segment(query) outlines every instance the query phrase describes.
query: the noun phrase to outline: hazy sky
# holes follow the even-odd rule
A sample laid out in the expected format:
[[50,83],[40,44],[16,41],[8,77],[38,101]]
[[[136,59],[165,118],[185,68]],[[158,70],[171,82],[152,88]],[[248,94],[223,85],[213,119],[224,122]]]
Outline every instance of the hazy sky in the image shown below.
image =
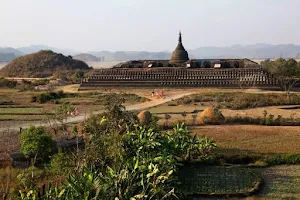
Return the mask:
[[0,0],[0,46],[20,47],[35,44],[41,44],[80,51],[105,50],[115,51],[120,50],[141,50],[154,51],[173,50],[177,44],[178,30],[182,30],[184,46],[189,49],[205,46],[224,46],[238,44],[246,44],[265,43],[278,44],[289,43],[300,44],[300,0]]

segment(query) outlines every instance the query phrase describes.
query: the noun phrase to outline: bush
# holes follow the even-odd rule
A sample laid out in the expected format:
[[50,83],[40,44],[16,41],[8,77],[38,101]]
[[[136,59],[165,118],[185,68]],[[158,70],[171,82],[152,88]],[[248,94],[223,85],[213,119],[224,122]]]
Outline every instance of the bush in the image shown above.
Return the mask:
[[58,153],[52,156],[51,159],[50,166],[51,170],[54,174],[61,175],[63,174],[61,173],[67,173],[71,171],[72,164],[70,160],[70,156],[62,151],[63,150],[59,149]]
[[227,125],[228,123],[249,124],[264,125],[271,126],[299,126],[300,124],[300,120],[299,118],[293,119],[295,118],[282,118],[281,114],[276,117],[273,115],[267,115],[267,113],[266,112],[262,118],[260,117],[253,118],[248,116],[243,116],[238,115],[231,117],[226,117],[225,122]]
[[144,111],[140,112],[137,116],[139,119],[141,125],[149,125],[151,122],[152,118],[152,114],[148,111]]
[[40,80],[36,80],[32,83],[36,86],[41,85],[47,85],[49,82],[50,81],[46,79],[42,79]]
[[221,155],[216,158],[220,160],[221,160],[225,163],[232,164],[248,164],[256,162],[259,158],[257,156],[247,155],[230,155],[230,156],[225,155]]
[[31,99],[32,102],[36,102],[41,104],[51,101],[55,102],[54,101],[65,97],[65,93],[64,95],[63,91],[59,91],[57,92],[50,92],[42,93],[37,96],[33,96]]
[[0,89],[1,87],[4,88],[15,88],[17,85],[17,81],[9,80],[2,78],[0,78]]
[[169,105],[167,106],[176,106],[179,105],[173,102],[171,102],[167,104]]
[[269,165],[277,165],[294,164],[299,164],[300,162],[300,155],[294,154],[286,154],[282,155],[275,155],[270,157],[265,160],[265,162]]

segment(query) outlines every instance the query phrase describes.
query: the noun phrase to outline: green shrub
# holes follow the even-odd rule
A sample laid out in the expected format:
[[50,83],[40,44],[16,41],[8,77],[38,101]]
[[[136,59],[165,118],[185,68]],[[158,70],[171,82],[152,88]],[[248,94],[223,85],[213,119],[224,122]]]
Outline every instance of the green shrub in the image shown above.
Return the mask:
[[152,119],[152,115],[151,112],[147,111],[143,111],[141,112],[137,115],[137,116],[141,125],[150,125]]
[[167,106],[176,106],[179,105],[173,102],[171,102],[167,104],[169,105]]
[[249,155],[221,155],[217,156],[217,159],[222,160],[222,162],[230,164],[248,164],[256,162],[258,159],[258,157],[257,156]]
[[294,164],[299,164],[300,162],[300,155],[294,154],[286,154],[282,155],[274,155],[270,157],[269,157],[264,161],[269,165],[277,165]]
[[47,85],[49,82],[50,81],[46,79],[42,79],[40,80],[36,80],[32,83],[36,86],[39,85]]
[[57,92],[50,92],[42,93],[37,96],[33,96],[31,99],[32,102],[36,102],[41,104],[51,101],[55,102],[57,100],[61,98],[64,98],[66,95],[62,92],[64,91],[59,91]]
[[258,125],[277,126],[299,126],[300,124],[300,119],[298,118],[282,118],[281,114],[280,116],[279,114],[275,119],[275,116],[270,114],[271,115],[263,115],[266,117],[256,117],[242,116],[238,115],[231,117],[226,117],[225,122],[225,124],[254,124]]
[[71,171],[72,164],[70,160],[70,156],[66,153],[65,153],[61,151],[63,150],[59,149],[58,153],[52,156],[51,157],[50,168],[53,173],[58,175],[62,175],[62,173],[67,173]]
[[4,88],[15,88],[17,85],[17,81],[9,80],[2,78],[0,78],[0,89],[1,87]]

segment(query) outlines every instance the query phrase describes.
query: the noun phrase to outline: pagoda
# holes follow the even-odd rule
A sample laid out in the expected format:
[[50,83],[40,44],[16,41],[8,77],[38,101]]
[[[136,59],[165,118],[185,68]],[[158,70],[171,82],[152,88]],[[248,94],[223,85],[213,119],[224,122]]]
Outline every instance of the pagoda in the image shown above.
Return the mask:
[[182,39],[181,32],[179,32],[179,38],[177,46],[174,51],[173,50],[172,56],[169,62],[171,64],[176,64],[180,65],[188,61],[189,59],[188,54],[184,47],[183,48]]

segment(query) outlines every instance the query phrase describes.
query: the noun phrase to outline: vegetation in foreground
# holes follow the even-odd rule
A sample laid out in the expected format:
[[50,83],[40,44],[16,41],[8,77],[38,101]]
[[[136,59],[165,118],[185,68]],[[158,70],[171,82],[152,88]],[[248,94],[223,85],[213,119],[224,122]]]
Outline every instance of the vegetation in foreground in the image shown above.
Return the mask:
[[[136,148],[132,150],[134,153],[129,155],[123,152],[124,149],[130,149],[139,144],[141,148],[149,143],[143,143],[143,137],[152,142],[157,142],[154,146],[150,142],[151,151],[156,152],[158,150],[167,153],[172,147],[167,151],[160,147],[165,138],[158,142],[162,136],[157,137],[147,136],[147,134],[153,135],[161,134],[161,130],[153,123],[146,118],[151,115],[146,115],[143,123],[138,121],[136,117],[133,113],[127,111],[121,106],[123,102],[118,103],[120,109],[114,106],[116,102],[111,102],[111,105],[107,104],[107,113],[92,117],[87,123],[76,126],[72,131],[75,137],[83,137],[87,145],[85,149],[77,149],[71,152],[64,150],[52,156],[50,162],[45,161],[38,161],[35,166],[18,173],[19,181],[15,186],[16,190],[11,192],[13,199],[21,198],[18,189],[22,191],[23,198],[31,198],[35,195],[41,194],[44,199],[49,199],[55,190],[61,194],[61,198],[66,198],[73,199],[71,196],[66,197],[66,191],[75,195],[80,199],[83,194],[64,184],[72,185],[75,181],[78,187],[83,187],[83,191],[88,193],[89,189],[81,186],[101,183],[99,187],[111,187],[107,181],[116,181],[116,177],[120,177],[124,173],[125,178],[121,180],[118,190],[124,191],[125,185],[128,188],[131,181],[141,180],[136,177],[145,176],[151,172],[149,170],[133,173],[137,159],[139,164],[136,170],[140,170],[140,162],[145,163],[145,166],[149,165],[148,161],[141,158],[135,152],[139,152]],[[162,184],[169,186],[165,188],[169,192],[164,194],[169,198],[173,197],[173,188],[176,195],[180,197],[185,193],[181,185],[178,184],[182,161],[195,161],[205,162],[213,160],[212,164],[216,164],[220,158],[212,156],[209,150],[205,157],[201,149],[200,153],[192,154],[189,156],[179,156],[170,151],[175,158],[174,170],[171,175],[157,173],[159,175],[166,176],[168,184]],[[267,165],[290,164],[297,164],[300,160],[298,155],[273,155],[267,160],[263,160],[263,168]],[[46,183],[47,195],[42,193],[42,185]],[[258,145],[262,143],[253,142],[250,135],[249,145]],[[128,138],[134,141],[134,145],[128,143],[130,147],[126,147]],[[245,163],[255,162],[254,156],[250,155],[249,157],[251,161]],[[162,164],[166,165],[169,163],[156,161],[150,163]],[[224,150],[222,140],[218,152]],[[168,168],[163,167],[158,169],[160,173],[161,169],[166,173]],[[146,199],[150,196],[136,196],[136,198]],[[153,160],[153,155],[143,154],[148,158]],[[85,182],[88,176],[93,178],[91,182]],[[140,186],[134,185],[129,186],[134,190]],[[227,162],[232,158],[220,157]],[[173,137],[174,131],[168,131],[171,135],[169,139]],[[207,136],[216,138],[219,144],[220,139],[214,136],[208,135]],[[135,160],[126,159],[128,155],[129,158],[139,157]],[[247,140],[245,137],[241,139],[241,144]],[[32,179],[31,170],[34,169],[34,177]],[[182,115],[183,121],[186,121],[186,115]],[[233,158],[233,165],[239,159]],[[89,192],[92,194],[97,190],[95,188]],[[123,196],[118,196],[119,199],[127,199]],[[113,95],[107,99],[115,99]],[[113,171],[106,169],[108,165]],[[252,185],[245,183],[250,189]],[[140,122],[144,127],[137,126]],[[226,136],[228,140],[231,140],[230,136]],[[277,144],[276,137],[272,137]],[[163,132],[164,135],[168,135],[168,132]],[[100,192],[97,198],[101,199]],[[108,174],[113,172],[113,177]],[[185,176],[192,178],[194,175]],[[226,194],[231,192],[227,189]],[[239,133],[240,137],[245,135]],[[161,183],[157,182],[159,188]],[[170,196],[166,195],[171,191]],[[64,97],[59,100],[67,99]],[[128,192],[129,196],[133,193]],[[260,165],[257,162],[255,166]],[[243,161],[244,157],[239,160]],[[169,120],[168,116],[165,120]],[[177,144],[182,143],[181,140]],[[260,153],[264,153],[263,149]],[[217,187],[214,191],[218,191]],[[199,132],[203,133],[201,129]],[[51,180],[49,183],[47,179]],[[117,194],[115,192],[112,196]],[[140,136],[145,134],[146,136]],[[246,164],[241,162],[240,164]]]
[[109,102],[107,105],[107,112],[97,116],[92,117],[87,123],[80,127],[73,127],[74,134],[78,136],[83,135],[85,142],[85,149],[77,149],[74,156],[66,164],[66,159],[69,155],[62,156],[63,152],[53,155],[50,164],[50,172],[61,172],[65,171],[66,180],[61,184],[54,186],[50,185],[46,191],[42,192],[35,181],[36,178],[34,172],[35,165],[41,168],[47,165],[47,158],[46,154],[50,156],[51,151],[46,151],[45,141],[49,140],[41,128],[32,127],[28,129],[21,134],[21,149],[27,157],[32,158],[31,175],[27,175],[26,171],[18,176],[22,180],[22,184],[18,185],[21,199],[58,199],[161,199],[172,199],[183,194],[180,189],[178,180],[179,166],[181,161],[188,161],[207,157],[215,146],[214,142],[205,138],[192,137],[184,124],[175,126],[173,131],[162,133],[155,127],[146,126],[140,126],[137,117],[132,113],[125,110],[121,102]]

